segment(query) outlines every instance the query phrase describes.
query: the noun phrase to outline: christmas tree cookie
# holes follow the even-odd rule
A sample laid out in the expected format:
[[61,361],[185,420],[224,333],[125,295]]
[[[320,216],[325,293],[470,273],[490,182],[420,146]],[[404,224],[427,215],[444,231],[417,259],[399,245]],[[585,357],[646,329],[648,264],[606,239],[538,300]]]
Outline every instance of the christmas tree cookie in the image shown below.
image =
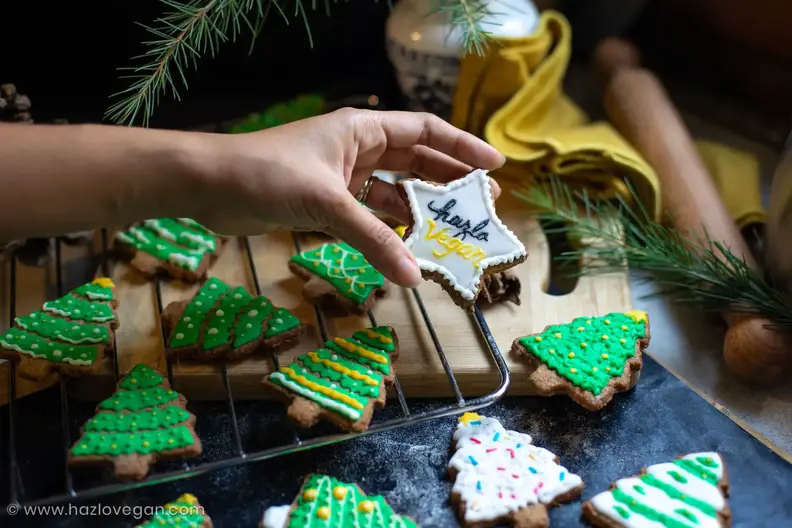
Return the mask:
[[33,380],[42,379],[54,371],[69,375],[91,374],[101,368],[101,360],[106,353],[111,353],[114,345],[114,332],[120,325],[115,310],[118,304],[113,294],[114,283],[108,278],[100,278],[77,288],[60,298],[47,302],[37,311],[16,318],[11,328],[0,335],[0,357],[18,362],[20,376]]
[[530,379],[539,394],[545,396],[565,394],[585,408],[592,411],[600,410],[612,400],[614,394],[632,389],[638,382],[642,365],[642,353],[650,343],[650,330],[648,317],[645,312],[635,310],[624,313],[613,313],[600,317],[580,317],[567,324],[547,326],[541,333],[515,339],[511,350],[526,360],[530,371]]
[[140,363],[132,369],[119,383],[116,393],[98,404],[95,416],[83,426],[80,437],[70,450],[69,466],[112,464],[116,476],[123,480],[141,480],[148,474],[150,468],[159,459],[176,459],[193,457],[201,454],[202,448],[194,429],[195,417],[185,409],[187,402],[183,395],[171,389],[167,380],[158,372]]
[[354,314],[363,315],[371,308],[377,298],[382,298],[386,293],[386,279],[363,256],[360,252],[345,243],[331,243],[301,253],[291,258],[289,265],[291,271],[307,281],[303,289],[303,293],[307,300],[332,314],[341,316]]
[[304,325],[286,309],[274,306],[270,300],[263,296],[254,296],[241,287],[232,287],[217,278],[209,278],[191,300],[172,303],[163,310],[162,320],[167,336],[166,353],[172,358],[189,358],[201,360],[235,359],[259,350],[275,351],[295,341],[304,331]]
[[184,494],[176,500],[167,504],[152,517],[151,520],[137,526],[137,528],[159,528],[165,526],[170,526],[186,528],[212,528],[212,522],[194,495],[190,494]]
[[466,412],[459,420],[453,439],[454,453],[449,462],[449,474],[453,482],[451,501],[457,511],[461,524],[466,527],[487,528],[507,524],[522,528],[543,528],[548,526],[548,509],[581,496],[584,485],[580,477],[559,465],[558,457],[545,449],[532,445],[532,438],[526,434],[505,429],[498,420]]
[[295,498],[291,505],[272,507],[266,510],[260,523],[259,528],[419,528],[411,518],[396,514],[391,507],[382,496],[368,496],[356,485],[343,482],[327,475],[313,474],[306,479],[299,494]]
[[295,361],[265,378],[264,383],[289,404],[288,416],[298,427],[309,428],[321,420],[327,420],[347,431],[362,432],[368,428],[375,407],[380,408],[384,406],[386,398],[385,386],[393,383],[395,376],[391,363],[397,359],[399,349],[397,336],[392,328],[383,326],[355,332],[351,338],[336,337],[326,342],[322,348],[298,356]]
[[218,236],[193,220],[186,218],[151,219],[118,232],[115,237],[116,246],[131,258],[130,264],[146,276],[152,277],[162,273],[176,279],[192,282],[204,280],[210,265],[220,254],[227,238]]
[[681,457],[669,463],[663,463],[646,467],[639,476],[617,480],[608,491],[597,494],[583,505],[583,518],[594,526],[606,528],[660,527],[675,528],[724,528],[730,526],[731,512],[726,500],[729,486],[725,465],[718,453],[696,453]]

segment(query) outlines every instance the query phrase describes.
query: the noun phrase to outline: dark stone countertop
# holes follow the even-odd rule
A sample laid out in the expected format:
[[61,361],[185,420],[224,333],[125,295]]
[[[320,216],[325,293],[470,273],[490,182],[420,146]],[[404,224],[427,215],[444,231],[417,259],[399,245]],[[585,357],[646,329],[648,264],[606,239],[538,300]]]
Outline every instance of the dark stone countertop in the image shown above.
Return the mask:
[[[480,412],[498,418],[508,428],[532,434],[535,443],[558,454],[563,465],[582,476],[586,484],[583,500],[607,488],[611,481],[638,473],[642,467],[691,452],[717,450],[725,457],[731,485],[732,527],[785,526],[792,520],[792,466],[761,444],[648,357],[640,383],[633,393],[620,396],[601,413],[589,413],[565,398],[507,398]],[[445,475],[455,418],[447,418],[348,441],[339,444],[238,467],[77,504],[81,506],[100,503],[104,506],[160,506],[184,492],[196,494],[217,527],[255,527],[266,507],[290,502],[308,472],[322,472],[359,485],[369,494],[383,494],[397,511],[413,516],[423,527],[438,528],[459,526],[448,504],[450,485]],[[18,405],[19,459],[27,499],[63,492],[64,478],[57,390],[23,399]],[[291,433],[284,420],[283,408],[271,402],[237,403],[242,444],[249,453],[288,441]],[[234,455],[232,427],[224,403],[194,403],[189,407],[198,417],[198,431],[206,449],[200,462]],[[14,518],[0,517],[0,525],[77,527],[97,522],[86,515],[38,517],[19,515]],[[551,511],[551,525],[567,527],[580,525],[581,500]],[[92,406],[71,402],[72,432],[92,414]],[[137,525],[133,517],[103,516],[100,523],[107,528]],[[444,402],[411,402],[411,408],[418,412]],[[90,477],[75,473],[75,486],[79,489],[90,483]],[[377,418],[396,416],[399,407],[391,403]],[[7,475],[7,459],[4,452],[2,474]],[[7,497],[7,482],[3,482],[3,498]],[[163,463],[164,470],[179,467]]]

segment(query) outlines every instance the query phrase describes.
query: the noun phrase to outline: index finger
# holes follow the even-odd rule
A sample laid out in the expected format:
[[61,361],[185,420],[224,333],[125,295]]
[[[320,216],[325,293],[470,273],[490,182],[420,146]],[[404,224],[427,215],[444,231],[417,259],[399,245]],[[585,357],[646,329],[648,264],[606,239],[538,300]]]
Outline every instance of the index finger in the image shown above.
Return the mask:
[[469,133],[459,129],[436,116],[428,113],[393,111],[373,111],[363,114],[378,125],[387,137],[387,149],[401,149],[420,144],[448,155],[475,168],[493,170],[501,167],[505,162],[505,157],[493,147],[484,141]]

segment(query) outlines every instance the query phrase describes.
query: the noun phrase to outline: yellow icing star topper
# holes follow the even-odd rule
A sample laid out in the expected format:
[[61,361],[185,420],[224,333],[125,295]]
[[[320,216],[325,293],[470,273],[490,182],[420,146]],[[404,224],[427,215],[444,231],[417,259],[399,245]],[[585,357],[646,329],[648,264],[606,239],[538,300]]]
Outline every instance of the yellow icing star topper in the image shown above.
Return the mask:
[[465,412],[459,419],[458,417],[458,421],[466,425],[473,421],[481,421],[481,416],[476,413],[469,412]]
[[103,287],[111,288],[115,288],[115,284],[114,283],[110,278],[104,277],[100,277],[92,281],[92,284],[97,285]]
[[633,321],[637,323],[641,322],[648,323],[648,317],[646,311],[634,310],[625,313],[626,316],[630,317]]

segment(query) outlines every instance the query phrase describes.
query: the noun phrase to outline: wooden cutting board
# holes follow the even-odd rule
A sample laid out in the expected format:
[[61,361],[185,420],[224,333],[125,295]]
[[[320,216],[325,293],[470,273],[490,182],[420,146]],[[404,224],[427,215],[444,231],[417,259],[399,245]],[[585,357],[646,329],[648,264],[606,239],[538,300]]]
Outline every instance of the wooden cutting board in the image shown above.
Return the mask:
[[[630,292],[626,272],[580,279],[572,293],[558,297],[545,292],[550,281],[550,254],[546,237],[537,223],[507,188],[497,203],[499,215],[525,244],[529,254],[528,260],[513,270],[522,282],[521,306],[507,303],[482,308],[490,329],[512,373],[509,395],[531,394],[533,389],[526,376],[524,364],[508,352],[515,337],[540,331],[548,324],[567,322],[575,317],[631,310]],[[391,286],[388,296],[376,304],[373,311],[377,324],[393,326],[399,336],[401,351],[395,366],[399,381],[407,397],[442,397],[454,395],[412,291]],[[500,375],[472,317],[457,307],[437,284],[426,281],[417,289],[465,398],[487,394],[499,387]],[[140,362],[164,369],[163,345],[157,310],[156,287],[124,263],[117,263],[110,269],[120,306],[121,327],[116,335],[119,370],[124,373]],[[296,250],[291,232],[250,238],[250,245],[262,294],[291,311],[307,325],[307,331],[295,347],[280,354],[281,363],[288,362],[297,355],[316,348],[322,343],[314,310],[301,296],[303,281],[288,271],[287,262]],[[227,396],[219,366],[177,360],[172,366],[175,387],[192,400],[222,400]],[[265,398],[260,380],[273,369],[270,357],[259,355],[227,366],[233,396],[238,399]],[[232,241],[209,273],[235,286],[240,285],[255,291],[243,244]],[[110,393],[114,381],[112,363],[108,361],[105,375],[70,381],[69,388],[80,398],[99,399]],[[335,319],[325,317],[328,336],[346,336],[371,324],[368,317],[350,317]],[[198,287],[163,281],[160,285],[163,305],[190,297]],[[18,283],[18,306],[34,310],[43,296],[29,282],[23,285]],[[314,235],[299,235],[302,250],[316,247],[330,239]]]

